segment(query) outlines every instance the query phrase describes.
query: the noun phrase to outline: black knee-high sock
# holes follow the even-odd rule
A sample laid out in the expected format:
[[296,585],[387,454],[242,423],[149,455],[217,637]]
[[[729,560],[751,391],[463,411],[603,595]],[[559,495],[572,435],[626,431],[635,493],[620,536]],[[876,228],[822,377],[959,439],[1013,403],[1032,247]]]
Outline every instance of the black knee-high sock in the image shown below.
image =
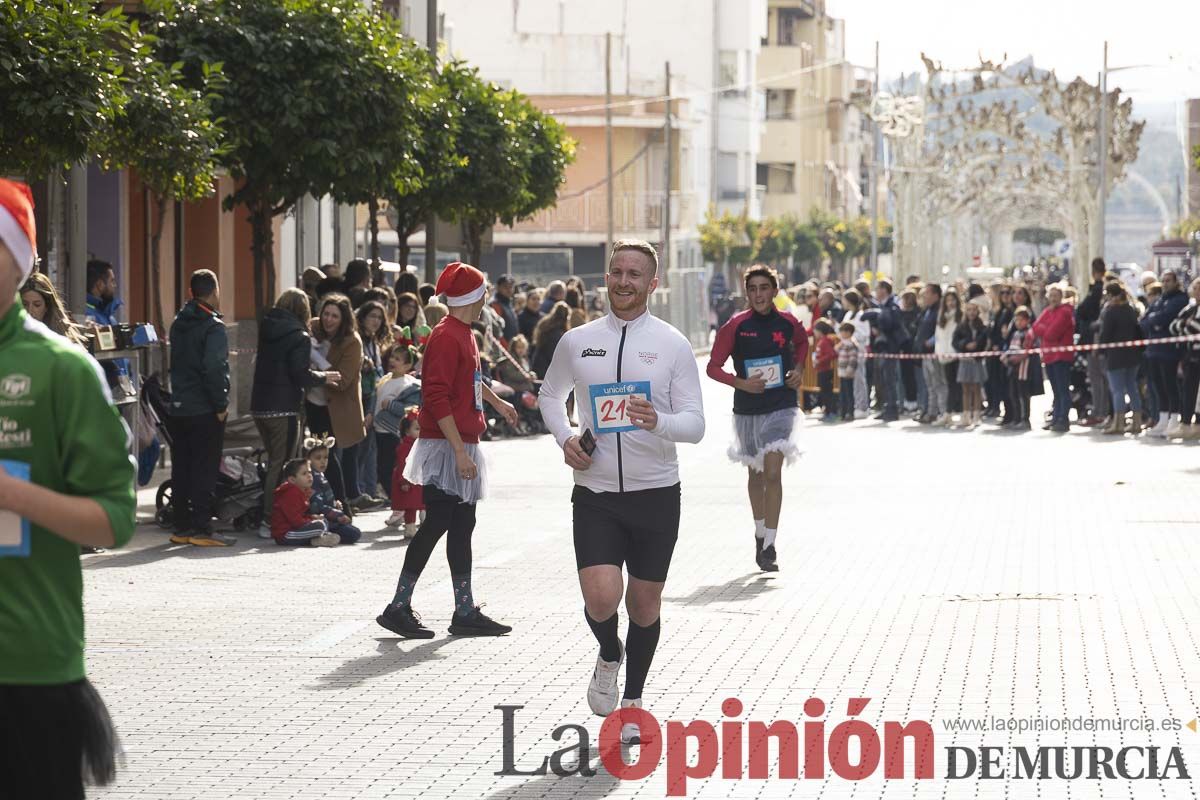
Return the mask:
[[603,660],[611,662],[617,660],[620,656],[620,644],[618,634],[618,615],[615,611],[610,618],[601,622],[593,620],[585,607],[585,618],[601,648],[600,656]]
[[640,699],[659,639],[661,626],[661,618],[654,621],[650,626],[642,627],[630,620],[626,642],[626,652],[627,660],[625,689],[623,695],[624,699]]

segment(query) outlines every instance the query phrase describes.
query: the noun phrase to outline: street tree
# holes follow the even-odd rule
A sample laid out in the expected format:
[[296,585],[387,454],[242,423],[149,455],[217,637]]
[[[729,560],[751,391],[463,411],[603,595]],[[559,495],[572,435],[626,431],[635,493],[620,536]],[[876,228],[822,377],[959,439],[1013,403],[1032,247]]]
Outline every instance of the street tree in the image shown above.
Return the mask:
[[305,195],[322,196],[333,193],[344,179],[349,182],[364,174],[363,162],[399,157],[358,149],[363,140],[363,126],[378,122],[371,107],[378,101],[370,92],[378,87],[379,48],[372,50],[362,32],[362,16],[370,13],[358,3],[339,3],[334,0],[208,0],[204,2],[182,2],[160,35],[191,77],[198,78],[203,63],[223,63],[228,82],[214,105],[214,113],[224,121],[225,147],[220,161],[236,182],[234,191],[222,201],[225,208],[245,207],[252,230],[255,304],[264,309],[275,295],[272,221],[289,210]]

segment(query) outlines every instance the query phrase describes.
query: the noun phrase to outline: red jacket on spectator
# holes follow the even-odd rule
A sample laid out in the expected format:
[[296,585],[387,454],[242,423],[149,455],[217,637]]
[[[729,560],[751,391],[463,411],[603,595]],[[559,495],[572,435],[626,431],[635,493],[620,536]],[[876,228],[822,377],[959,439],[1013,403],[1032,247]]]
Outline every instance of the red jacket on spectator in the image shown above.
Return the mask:
[[477,409],[475,399],[475,379],[480,370],[479,353],[471,327],[452,316],[446,315],[431,332],[422,361],[422,395],[419,419],[421,439],[445,439],[436,420],[452,415],[463,443],[476,444],[485,428],[484,416],[481,409]]
[[321,518],[308,514],[309,498],[310,492],[306,492],[296,485],[286,480],[275,489],[271,519],[271,534],[276,542],[282,543],[286,533],[295,530]]
[[814,361],[816,372],[821,372],[832,371],[837,357],[832,335],[825,335],[817,342],[814,353]]
[[[1034,335],[1040,339],[1043,347],[1069,346],[1073,344],[1074,326],[1074,314],[1073,307],[1061,302],[1058,306],[1045,308],[1040,316],[1034,321],[1032,328]],[[1047,364],[1073,361],[1075,354],[1071,351],[1042,353],[1042,363]]]
[[[395,466],[392,476],[391,489],[391,507],[393,511],[416,510],[424,510],[423,495],[423,489],[421,485],[413,484],[403,478],[403,474],[409,453],[417,440],[411,436],[406,436],[397,444]],[[406,492],[403,487],[408,487]]]

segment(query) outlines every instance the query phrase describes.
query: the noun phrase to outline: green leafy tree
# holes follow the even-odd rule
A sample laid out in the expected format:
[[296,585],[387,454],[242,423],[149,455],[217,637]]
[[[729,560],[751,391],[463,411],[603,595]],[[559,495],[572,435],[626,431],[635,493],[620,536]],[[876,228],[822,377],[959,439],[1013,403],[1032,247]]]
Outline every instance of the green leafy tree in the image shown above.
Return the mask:
[[727,211],[717,217],[715,205],[710,205],[707,210],[705,218],[698,228],[702,255],[704,259],[723,266],[727,262],[730,252],[737,240],[735,229],[735,218]]
[[428,160],[421,160],[422,126],[437,123],[431,116],[429,104],[444,100],[438,96],[433,59],[425,49],[404,34],[391,16],[359,14],[349,17],[347,31],[364,57],[357,67],[360,74],[360,90],[373,98],[360,110],[359,126],[351,133],[352,141],[342,141],[342,150],[348,154],[341,164],[342,172],[333,187],[332,196],[341,203],[368,205],[370,232],[369,242],[371,258],[378,259],[378,199],[414,190],[425,180]]
[[575,146],[562,125],[540,111],[516,91],[500,91],[495,85],[480,80],[474,70],[467,70],[468,78],[457,85],[454,97],[461,111],[461,134],[457,139],[456,153],[460,160],[447,187],[447,216],[462,223],[466,232],[471,260],[478,264],[481,254],[481,243],[484,232],[497,222],[510,225],[554,204],[558,187],[565,178],[565,167],[574,160]]
[[367,12],[359,3],[340,3],[335,0],[210,0],[179,3],[178,10],[159,34],[192,77],[199,79],[203,63],[223,63],[228,82],[213,108],[224,121],[226,147],[220,159],[236,182],[236,189],[222,202],[226,208],[245,207],[251,225],[256,307],[264,308],[275,295],[272,221],[307,194],[318,196],[334,193],[341,182],[353,184],[372,171],[363,163],[404,157],[399,153],[382,154],[374,147],[362,148],[365,127],[382,123],[375,113],[382,45],[372,48],[362,29]]
[[30,181],[47,177],[51,172],[90,157],[128,100],[118,45],[128,40],[130,32],[118,7],[102,15],[93,14],[92,3],[81,0],[58,0],[54,2],[9,0],[0,4],[0,174],[20,175]]
[[[181,62],[167,63],[157,60],[152,49],[160,40],[150,31],[165,22],[165,17],[153,18],[145,36],[132,42],[126,63],[132,66],[123,73],[127,77],[128,101],[113,122],[101,151],[101,164],[105,169],[132,168],[136,170],[154,203],[156,214],[151,234],[149,288],[154,301],[150,310],[152,323],[163,326],[165,322],[160,296],[161,274],[160,248],[168,201],[196,201],[213,193],[221,144],[222,128],[211,110],[223,81],[219,65],[201,64],[201,88],[193,88],[184,80]],[[137,34],[137,25],[132,23],[132,31]]]

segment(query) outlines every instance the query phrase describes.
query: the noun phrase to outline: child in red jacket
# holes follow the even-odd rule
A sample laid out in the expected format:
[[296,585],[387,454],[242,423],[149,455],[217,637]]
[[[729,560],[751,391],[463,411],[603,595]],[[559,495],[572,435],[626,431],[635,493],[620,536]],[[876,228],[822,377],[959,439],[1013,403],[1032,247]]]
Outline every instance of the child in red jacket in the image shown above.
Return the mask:
[[813,354],[813,364],[817,372],[819,391],[819,402],[824,411],[823,422],[837,422],[837,414],[833,402],[833,371],[837,361],[837,354],[833,339],[834,329],[826,319],[819,319],[814,323],[813,332],[815,343]]
[[417,529],[417,513],[425,510],[422,486],[408,481],[403,477],[408,457],[420,433],[420,428],[417,407],[412,407],[407,411],[402,424],[402,437],[396,448],[395,465],[392,476],[390,493],[393,513],[386,523],[390,527],[398,527],[402,522],[404,526],[403,538],[410,539],[415,536]]
[[340,540],[336,534],[329,532],[323,519],[309,514],[308,509],[313,480],[310,466],[305,459],[297,458],[287,462],[284,467],[285,481],[275,489],[271,522],[272,537],[278,544],[291,545],[332,546],[339,544]]

